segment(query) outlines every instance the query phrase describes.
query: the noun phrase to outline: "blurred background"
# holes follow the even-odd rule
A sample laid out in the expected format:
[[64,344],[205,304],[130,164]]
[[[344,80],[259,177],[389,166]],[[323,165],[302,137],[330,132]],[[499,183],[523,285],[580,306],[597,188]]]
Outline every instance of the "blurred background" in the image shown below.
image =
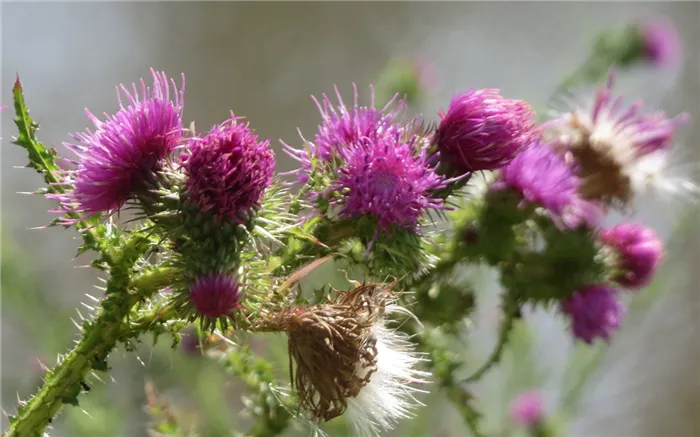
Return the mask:
[[[638,68],[619,76],[619,92],[674,114],[686,110],[695,121],[681,130],[678,161],[700,161],[700,55],[700,3],[602,3],[430,3],[369,2],[65,3],[0,3],[2,34],[0,101],[8,105],[16,72],[21,75],[29,108],[40,123],[39,139],[65,153],[62,142],[89,125],[82,111],[87,106],[95,114],[117,110],[114,85],[149,77],[150,66],[175,76],[186,73],[185,122],[194,120],[201,130],[226,118],[230,110],[248,118],[260,135],[271,139],[277,152],[278,172],[293,169],[293,163],[281,151],[277,138],[299,145],[297,127],[310,136],[320,119],[310,96],[332,91],[336,83],[349,101],[352,82],[357,83],[364,98],[391,60],[398,56],[414,58],[430,68],[429,91],[414,107],[432,121],[454,93],[471,87],[500,89],[505,97],[525,99],[541,112],[557,83],[587,57],[592,39],[603,29],[622,26],[633,20],[666,16],[676,25],[685,46],[683,62],[672,68]],[[700,231],[695,223],[674,234],[676,221],[688,210],[684,202],[648,198],[635,213],[671,243],[666,266],[645,296],[658,297],[640,303],[604,356],[575,348],[562,320],[540,312],[527,316],[534,330],[527,357],[512,355],[501,370],[490,373],[478,388],[493,435],[503,435],[513,375],[526,368],[516,386],[542,388],[552,415],[568,399],[562,387],[573,377],[591,374],[574,416],[567,419],[568,434],[581,437],[700,437]],[[78,317],[75,311],[99,282],[86,257],[73,259],[78,243],[72,230],[30,230],[49,222],[51,203],[37,196],[17,195],[40,187],[40,176],[30,170],[13,168],[27,162],[22,149],[10,144],[14,130],[11,111],[2,112],[2,410],[14,412],[18,396],[25,398],[36,390],[42,371],[37,359],[51,365],[78,335],[68,317]],[[230,419],[242,408],[240,390],[212,364],[170,349],[167,340],[153,350],[147,343],[137,354],[115,353],[113,381],[96,385],[77,408],[66,407],[50,433],[52,437],[147,436],[149,418],[144,411],[146,381],[181,410],[219,417],[238,429],[245,417]],[[396,431],[399,436],[463,436],[467,432],[450,405],[438,395],[430,395],[419,417]],[[496,298],[487,272],[483,273],[480,307],[469,342],[470,357],[478,366],[494,341]],[[283,381],[288,366],[283,348],[274,341],[260,346],[261,352],[274,358]],[[328,427],[330,436],[343,435],[342,427]]]

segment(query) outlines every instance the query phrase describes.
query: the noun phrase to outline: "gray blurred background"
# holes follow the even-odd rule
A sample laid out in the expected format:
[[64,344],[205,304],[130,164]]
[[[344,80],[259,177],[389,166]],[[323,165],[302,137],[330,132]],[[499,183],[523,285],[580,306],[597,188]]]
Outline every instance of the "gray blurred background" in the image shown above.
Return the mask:
[[[65,151],[60,145],[71,133],[89,126],[82,109],[88,106],[94,114],[116,111],[114,85],[151,77],[147,69],[154,67],[176,77],[182,72],[186,73],[185,121],[195,120],[200,129],[225,119],[230,109],[248,118],[255,129],[279,150],[278,138],[298,145],[297,127],[310,136],[319,119],[309,95],[330,91],[337,83],[349,100],[352,81],[365,91],[394,55],[419,55],[431,62],[437,73],[436,86],[420,108],[431,120],[453,93],[470,87],[499,88],[505,96],[524,99],[542,109],[558,80],[586,57],[591,40],[603,28],[623,25],[633,19],[666,15],[677,25],[685,45],[685,61],[678,69],[634,71],[621,77],[618,90],[672,113],[688,111],[695,121],[682,131],[683,159],[699,161],[700,80],[700,3],[499,3],[297,2],[139,3],[4,3],[0,5],[2,16],[2,58],[0,102],[9,104],[15,73],[21,74],[28,106],[41,124],[40,139]],[[696,225],[670,257],[672,293],[655,304],[636,327],[624,330],[614,343],[597,378],[586,394],[580,416],[570,425],[570,435],[584,437],[700,437],[700,235]],[[22,249],[17,257],[32,267],[31,278],[47,290],[41,297],[55,310],[56,320],[45,317],[20,321],[5,304],[2,310],[2,407],[13,412],[17,390],[23,398],[34,390],[35,358],[49,353],[27,336],[26,323],[49,336],[54,325],[69,331],[66,347],[75,332],[65,314],[72,312],[97,281],[93,271],[75,267],[87,263],[85,259],[71,260],[77,246],[73,231],[28,229],[48,223],[51,203],[40,198],[15,194],[37,188],[41,178],[30,170],[13,169],[27,161],[21,149],[9,144],[14,130],[10,111],[2,112],[2,208],[3,242]],[[561,321],[538,313],[532,320],[538,328],[539,365],[549,376],[545,391],[551,409],[558,403],[556,391],[572,343]],[[683,204],[647,199],[636,213],[667,238]],[[491,339],[487,307],[471,340],[487,354]],[[108,386],[114,403],[129,402],[121,382],[133,377],[126,368],[114,376],[120,384]],[[129,435],[144,435],[139,417],[126,417],[125,422],[134,422]],[[293,168],[285,154],[277,153],[279,172]],[[70,436],[58,427],[51,436]],[[496,372],[484,384],[498,384]],[[465,435],[447,430],[439,435]],[[52,363],[57,350],[44,360]]]

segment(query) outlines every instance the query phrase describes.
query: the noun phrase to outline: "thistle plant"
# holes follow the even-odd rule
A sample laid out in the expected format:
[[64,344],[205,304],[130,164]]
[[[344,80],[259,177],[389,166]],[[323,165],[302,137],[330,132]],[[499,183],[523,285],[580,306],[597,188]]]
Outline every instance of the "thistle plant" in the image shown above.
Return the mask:
[[[178,83],[163,72],[152,71],[152,81],[117,88],[119,111],[102,119],[86,112],[95,129],[76,134],[67,146],[76,156],[69,159],[44,146],[36,137],[38,126],[28,113],[19,77],[13,91],[18,135],[14,142],[29,153],[29,166],[42,174],[47,185],[36,192],[58,202],[52,227],[74,228],[84,239],[78,253],[95,252],[93,267],[107,276],[103,295],[92,297],[94,314],[78,323],[81,339],[45,376],[39,391],[16,407],[5,437],[40,437],[64,406],[76,405],[95,373],[110,372],[109,355],[118,345],[132,351],[141,337],[170,335],[188,351],[200,351],[246,384],[255,395],[248,402],[256,422],[246,436],[272,436],[283,431],[293,419],[314,426],[343,416],[358,437],[375,436],[390,430],[420,409],[422,392],[443,390],[476,436],[481,434],[478,400],[471,395],[471,386],[498,364],[526,305],[551,308],[569,321],[572,338],[583,343],[610,342],[625,320],[621,294],[648,284],[662,261],[663,245],[653,230],[627,218],[612,226],[603,225],[605,216],[615,209],[624,216],[645,189],[696,191],[691,181],[648,170],[666,161],[682,118],[643,112],[640,104],[625,106],[615,92],[610,66],[625,68],[635,61],[667,59],[659,32],[642,39],[637,28],[626,31],[626,46],[596,45],[596,53],[567,84],[598,83],[597,94],[584,97],[549,120],[537,121],[531,105],[491,89],[470,89],[455,95],[433,124],[411,114],[404,95],[376,102],[373,88],[355,87],[351,105],[339,93],[314,100],[321,116],[316,132],[283,144],[283,150],[300,163],[292,174],[276,174],[274,149],[242,118],[233,114],[206,132],[184,127],[183,118],[185,79]],[[487,360],[469,375],[445,345],[444,337],[453,336],[478,303],[473,284],[458,274],[468,265],[488,265],[500,274],[502,316],[497,343]],[[247,343],[253,333],[276,333],[288,341],[289,381],[279,380],[263,357],[256,357]],[[513,402],[512,419],[536,436],[553,435],[537,392],[527,392]],[[304,279],[327,261],[347,275],[346,287],[301,288]],[[177,416],[158,400],[155,388],[148,386],[149,411],[168,423],[157,435],[178,435]],[[601,75],[589,66],[607,63]]]

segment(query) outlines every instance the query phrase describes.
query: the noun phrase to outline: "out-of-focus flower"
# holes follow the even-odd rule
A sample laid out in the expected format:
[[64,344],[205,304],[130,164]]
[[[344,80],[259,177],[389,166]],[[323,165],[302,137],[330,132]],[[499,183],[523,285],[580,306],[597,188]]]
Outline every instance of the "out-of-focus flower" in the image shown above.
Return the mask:
[[522,393],[515,398],[511,404],[510,413],[511,419],[516,423],[527,428],[531,428],[542,422],[544,415],[544,402],[541,395],[538,391],[533,390]]
[[591,285],[574,293],[571,297],[562,302],[560,309],[571,317],[571,329],[574,336],[590,344],[597,338],[603,338],[606,342],[610,340],[611,336],[620,326],[620,320],[626,310],[617,298],[618,291],[606,285]]
[[[65,143],[78,157],[76,169],[64,172],[61,184],[70,188],[64,193],[47,195],[61,202],[62,212],[73,211],[88,215],[116,211],[140,190],[145,190],[161,167],[163,161],[175,148],[182,137],[182,116],[184,93],[184,74],[180,90],[165,74],[151,70],[153,77],[153,86],[148,88],[142,79],[140,93],[135,83],[131,91],[122,85],[121,90],[127,98],[127,106],[123,106],[119,89],[117,93],[120,109],[115,115],[106,115],[105,121],[100,120],[86,109],[86,114],[96,127],[94,132],[89,130],[73,135],[77,143]],[[172,83],[174,99],[169,94]]]
[[578,179],[564,161],[562,157],[558,156],[551,148],[538,142],[518,154],[502,171],[501,178],[491,186],[494,190],[507,188],[516,190],[521,194],[525,202],[539,205],[557,214],[561,214],[575,201]]
[[671,20],[660,18],[642,23],[638,24],[638,31],[641,37],[643,52],[646,58],[654,64],[658,66],[667,66],[676,64],[681,59],[683,52],[682,42],[677,30]]
[[241,214],[258,204],[264,191],[270,184],[274,173],[275,159],[268,140],[258,142],[258,137],[249,127],[248,123],[243,124],[232,114],[230,119],[212,128],[209,134],[201,138],[195,138],[190,141],[188,153],[183,154],[183,164],[186,174],[187,199],[198,206],[201,211],[213,214],[220,220],[226,219],[241,222]]
[[[637,189],[632,182],[641,180],[638,176],[647,157],[653,155],[664,160],[672,146],[675,129],[687,118],[683,115],[669,120],[663,113],[645,114],[641,112],[641,101],[624,108],[621,98],[612,95],[613,77],[612,71],[607,85],[598,91],[592,105],[577,105],[568,113],[545,124],[544,138],[552,143],[557,151],[565,156],[567,160],[576,170],[582,181],[579,187],[579,194],[584,198],[608,205],[617,203],[626,204],[632,200]],[[650,183],[652,179],[646,178],[644,183]]]
[[604,231],[601,235],[601,240],[614,250],[617,260],[617,267],[621,273],[614,278],[619,284],[628,287],[640,287],[648,284],[656,270],[663,256],[663,244],[653,230],[638,223],[622,223]]
[[500,168],[507,164],[522,150],[530,145],[537,137],[535,126],[534,113],[529,105],[525,101],[504,99],[495,89],[483,89],[464,92],[453,97],[447,111],[439,114],[441,121],[435,135],[435,141],[440,152],[442,167],[449,176],[456,176],[481,170],[491,170]]

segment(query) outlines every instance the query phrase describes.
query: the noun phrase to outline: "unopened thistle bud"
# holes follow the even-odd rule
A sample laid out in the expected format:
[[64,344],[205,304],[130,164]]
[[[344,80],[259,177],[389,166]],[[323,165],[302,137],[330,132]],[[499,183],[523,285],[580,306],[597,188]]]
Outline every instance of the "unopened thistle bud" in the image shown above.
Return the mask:
[[270,185],[273,175],[275,163],[274,155],[267,140],[259,142],[257,136],[251,129],[232,114],[230,119],[212,128],[209,134],[201,138],[195,138],[190,141],[188,151],[183,156],[183,164],[186,174],[185,182],[188,201],[198,206],[201,212],[209,213],[216,217],[220,222],[225,219],[240,223],[244,221],[243,215],[254,206],[259,204],[263,192]]
[[663,244],[653,230],[638,223],[622,223],[604,231],[601,235],[601,239],[604,243],[612,248],[615,253],[615,264],[620,273],[614,278],[621,286],[636,288],[648,284],[659,265],[663,255]]
[[299,396],[301,407],[309,413],[314,420],[327,421],[346,413],[355,434],[362,437],[377,435],[380,431],[393,429],[399,419],[410,417],[412,409],[419,405],[413,396],[417,389],[410,384],[422,384],[429,375],[415,368],[422,359],[405,335],[386,326],[389,313],[410,313],[394,304],[391,292],[387,286],[366,284],[342,294],[333,302],[266,316],[264,329],[285,331],[288,335],[290,356],[296,365],[293,381]]
[[507,164],[521,151],[536,139],[534,113],[529,105],[524,101],[504,99],[495,89],[483,89],[464,92],[453,97],[447,111],[439,114],[441,121],[435,135],[435,141],[440,152],[441,168],[448,176],[456,176],[481,170],[492,170],[500,168]]
[[222,317],[231,316],[234,309],[238,308],[240,299],[239,290],[239,286],[235,278],[230,275],[219,273],[204,275],[196,279],[191,286],[189,292],[192,304],[200,317],[211,319],[216,319]]
[[571,329],[574,336],[590,344],[597,338],[609,341],[613,333],[620,328],[620,319],[625,312],[625,308],[617,297],[618,291],[606,285],[592,285],[576,292],[561,304],[561,310],[571,317]]
[[543,420],[544,414],[544,402],[540,393],[537,391],[532,390],[523,393],[516,397],[511,404],[510,414],[513,421],[518,424],[527,428],[532,428],[538,425]]
[[672,22],[666,19],[656,19],[638,25],[637,29],[643,54],[647,60],[657,66],[671,66],[677,63],[681,58],[683,50],[681,39],[675,27]]

